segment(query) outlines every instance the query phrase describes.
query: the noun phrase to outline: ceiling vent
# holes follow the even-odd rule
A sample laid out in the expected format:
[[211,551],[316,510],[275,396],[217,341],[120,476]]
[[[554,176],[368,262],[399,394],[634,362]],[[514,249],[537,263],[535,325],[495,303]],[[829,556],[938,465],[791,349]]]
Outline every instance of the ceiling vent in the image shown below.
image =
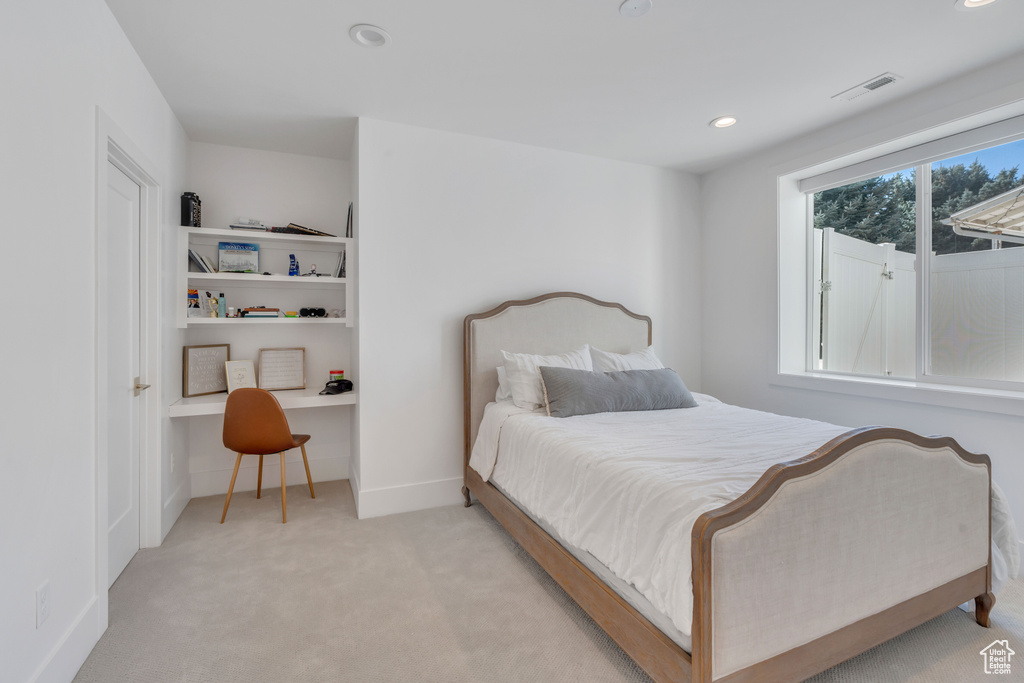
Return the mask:
[[831,99],[838,100],[849,101],[861,96],[878,90],[896,82],[900,77],[894,74],[886,72],[854,87],[833,96]]

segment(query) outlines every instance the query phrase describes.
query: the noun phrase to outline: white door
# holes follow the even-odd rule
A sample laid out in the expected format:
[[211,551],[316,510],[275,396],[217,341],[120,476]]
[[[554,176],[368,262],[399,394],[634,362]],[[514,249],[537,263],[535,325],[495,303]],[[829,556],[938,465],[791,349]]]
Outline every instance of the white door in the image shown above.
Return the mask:
[[139,376],[140,358],[140,186],[108,161],[107,220],[105,238],[99,248],[105,250],[106,266],[98,276],[106,279],[108,322],[106,338],[97,340],[106,350],[107,373],[108,515],[108,587],[116,580],[140,547],[140,398],[135,396],[135,380]]

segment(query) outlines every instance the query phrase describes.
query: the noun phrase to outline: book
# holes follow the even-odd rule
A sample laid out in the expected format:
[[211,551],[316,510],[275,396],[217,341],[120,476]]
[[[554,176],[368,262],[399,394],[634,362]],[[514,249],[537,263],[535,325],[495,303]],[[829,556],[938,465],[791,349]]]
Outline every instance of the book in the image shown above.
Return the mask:
[[187,289],[186,317],[190,318],[209,317],[211,312],[210,303],[211,296],[210,292],[196,289]]
[[187,292],[186,317],[192,318],[195,317],[202,317],[202,310],[200,306],[199,294],[197,289],[188,289]]
[[259,245],[253,243],[231,242],[218,242],[219,272],[259,272]]
[[311,236],[318,236],[335,237],[336,235],[309,228],[292,223],[290,223],[286,226],[282,227],[270,227],[268,231],[275,233],[293,234]]
[[189,249],[188,252],[191,263],[197,267],[199,273],[200,272],[206,273],[211,271],[207,269],[207,265],[196,251]]
[[340,254],[338,265],[335,269],[333,275],[336,278],[344,278],[346,271],[346,251],[342,251]]
[[350,202],[348,209],[348,213],[347,217],[345,238],[351,238],[353,235],[353,202]]
[[265,308],[251,307],[243,309],[243,316],[247,318],[275,318],[279,317],[280,308]]
[[199,257],[205,265],[207,269],[206,272],[213,273],[218,272],[217,268],[215,268],[211,260],[205,256],[200,254]]
[[230,229],[239,229],[265,231],[269,228],[257,219],[244,218],[240,217],[233,223],[229,224]]

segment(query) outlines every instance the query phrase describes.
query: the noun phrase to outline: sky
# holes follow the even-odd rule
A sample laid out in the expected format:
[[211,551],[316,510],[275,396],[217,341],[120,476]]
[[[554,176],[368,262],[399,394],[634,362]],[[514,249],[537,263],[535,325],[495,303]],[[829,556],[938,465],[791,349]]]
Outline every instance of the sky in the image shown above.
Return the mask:
[[1024,172],[1024,139],[974,152],[933,163],[933,168],[959,164],[970,165],[976,159],[989,170],[990,175],[994,176],[1004,169],[1017,166]]
[[[1019,169],[1018,176],[1024,176],[1024,139],[1017,141],[934,162],[931,168],[945,167],[960,164],[968,166],[977,160],[989,171],[990,176],[996,176],[1001,170],[1017,166]],[[910,174],[911,168],[904,171],[900,171],[883,175],[882,177],[887,179],[901,173]]]

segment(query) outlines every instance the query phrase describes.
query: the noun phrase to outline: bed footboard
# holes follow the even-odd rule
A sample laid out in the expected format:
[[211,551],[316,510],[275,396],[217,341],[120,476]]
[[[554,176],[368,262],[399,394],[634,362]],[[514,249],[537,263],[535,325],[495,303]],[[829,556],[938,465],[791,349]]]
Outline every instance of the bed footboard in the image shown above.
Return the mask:
[[979,598],[978,620],[985,625],[991,604],[990,559],[990,463],[987,456],[968,453],[951,439],[922,437],[899,429],[864,428],[841,435],[804,459],[773,466],[748,492],[729,505],[703,515],[694,526],[692,536],[694,598],[692,681],[802,680],[970,600]]

